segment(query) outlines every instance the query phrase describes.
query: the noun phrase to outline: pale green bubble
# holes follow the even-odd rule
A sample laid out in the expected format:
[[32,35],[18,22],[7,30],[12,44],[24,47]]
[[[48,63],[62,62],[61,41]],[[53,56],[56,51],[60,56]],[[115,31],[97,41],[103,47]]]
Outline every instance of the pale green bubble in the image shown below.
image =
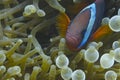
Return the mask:
[[64,54],[60,54],[56,59],[56,64],[58,68],[60,68],[67,67],[69,64],[69,60]]
[[21,73],[21,68],[18,66],[12,66],[14,67],[9,67],[7,71],[8,74],[12,76],[17,75]]
[[102,19],[102,25],[108,25],[109,23],[109,19],[110,21],[109,17],[106,17]]
[[116,32],[120,32],[120,15],[116,15],[112,17],[109,21],[109,26],[112,31]]
[[72,74],[72,69],[68,67],[65,67],[61,69],[61,77],[65,80],[69,80],[71,78]]
[[114,51],[114,57],[115,61],[120,63],[120,48],[116,48]]
[[81,70],[75,70],[72,74],[72,80],[85,80],[86,77],[84,72]]
[[110,70],[106,72],[104,78],[105,76],[105,80],[117,80],[117,73],[111,70]]
[[106,69],[112,67],[114,64],[114,57],[107,53],[105,54],[103,54],[100,59],[100,64],[102,68]]
[[30,80],[30,73],[25,73],[24,78],[24,80]]
[[91,42],[90,44],[89,42],[88,48],[91,47],[95,47],[98,51],[99,48],[103,46],[103,42]]
[[27,16],[31,15],[31,14],[36,12],[37,9],[36,8],[34,5],[27,5],[24,9],[24,13],[23,14]]
[[37,15],[41,17],[43,17],[47,14],[42,10],[40,9],[38,10],[37,11]]
[[6,59],[6,56],[4,52],[2,51],[0,51],[0,64],[3,64]]
[[61,12],[65,12],[65,8],[56,0],[45,0],[50,6],[57,10]]
[[0,72],[2,75],[5,71],[6,73],[6,68],[3,64],[1,67],[0,65]]
[[118,41],[114,41],[112,45],[112,47],[113,49],[120,48],[120,42]]
[[99,57],[99,53],[97,49],[92,46],[88,48],[85,52],[85,60],[88,62],[93,63],[97,61]]

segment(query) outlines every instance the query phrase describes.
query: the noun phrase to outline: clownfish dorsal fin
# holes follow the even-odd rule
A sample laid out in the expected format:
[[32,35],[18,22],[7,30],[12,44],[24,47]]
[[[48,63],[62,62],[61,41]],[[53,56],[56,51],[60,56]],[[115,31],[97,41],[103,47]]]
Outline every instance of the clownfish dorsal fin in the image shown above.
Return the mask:
[[65,37],[68,26],[70,22],[70,20],[66,13],[59,13],[58,17],[57,15],[56,23],[57,29],[58,27],[59,34],[61,37]]

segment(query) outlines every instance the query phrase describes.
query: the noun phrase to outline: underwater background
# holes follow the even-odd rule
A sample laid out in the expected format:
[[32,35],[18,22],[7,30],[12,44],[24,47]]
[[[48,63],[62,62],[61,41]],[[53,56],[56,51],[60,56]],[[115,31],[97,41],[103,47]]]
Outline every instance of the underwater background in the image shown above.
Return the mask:
[[[84,8],[94,2],[94,0],[0,0],[0,80],[120,80],[120,8],[120,0],[105,0],[105,9],[104,14],[102,18],[101,24],[97,30],[90,36],[90,38],[83,47],[76,51],[70,50],[66,44],[66,40],[65,36],[68,24],[71,23],[75,16]],[[67,16],[71,20],[66,20],[66,16],[59,16],[62,14],[60,13],[68,15]]]

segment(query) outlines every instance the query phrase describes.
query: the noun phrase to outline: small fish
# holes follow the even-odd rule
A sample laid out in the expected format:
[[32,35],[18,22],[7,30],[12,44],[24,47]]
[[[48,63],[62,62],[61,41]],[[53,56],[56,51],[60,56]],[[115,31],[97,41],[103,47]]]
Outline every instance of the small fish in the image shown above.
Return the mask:
[[104,0],[96,0],[95,2],[90,5],[86,7],[79,13],[78,14],[73,20],[69,26],[67,30],[66,37],[66,42],[69,49],[70,47],[70,50],[78,50],[83,46],[84,46],[95,30],[100,26],[101,20],[103,16],[104,10]]
[[104,0],[96,0],[95,2],[86,7],[81,11],[77,14],[77,15],[71,22],[68,26],[67,29],[65,39],[66,39],[66,43],[69,49],[75,51],[77,51],[78,50],[86,44],[93,33],[97,30],[100,25],[104,12],[104,7],[105,3],[104,5]]

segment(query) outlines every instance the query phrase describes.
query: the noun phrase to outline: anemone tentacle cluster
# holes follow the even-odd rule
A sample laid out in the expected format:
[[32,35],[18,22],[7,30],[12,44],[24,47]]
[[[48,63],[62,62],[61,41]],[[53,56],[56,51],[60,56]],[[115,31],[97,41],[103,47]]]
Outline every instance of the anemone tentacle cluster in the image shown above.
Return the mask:
[[0,80],[119,80],[120,76],[120,11],[119,7],[120,1],[118,0],[105,0],[106,2],[107,10],[105,11],[106,15],[102,20],[101,26],[102,25],[108,26],[108,27],[112,31],[110,35],[108,34],[100,40],[90,41],[79,51],[78,52],[69,50],[66,45],[66,42],[65,37],[61,37],[56,27],[56,18],[59,14],[60,13],[68,13],[72,19],[74,15],[74,14],[70,13],[72,12],[71,6],[77,9],[79,8],[78,4],[80,4],[84,6],[82,3],[83,1],[85,5],[89,4],[94,0],[88,0],[92,1],[90,3],[86,0],[0,0]]

